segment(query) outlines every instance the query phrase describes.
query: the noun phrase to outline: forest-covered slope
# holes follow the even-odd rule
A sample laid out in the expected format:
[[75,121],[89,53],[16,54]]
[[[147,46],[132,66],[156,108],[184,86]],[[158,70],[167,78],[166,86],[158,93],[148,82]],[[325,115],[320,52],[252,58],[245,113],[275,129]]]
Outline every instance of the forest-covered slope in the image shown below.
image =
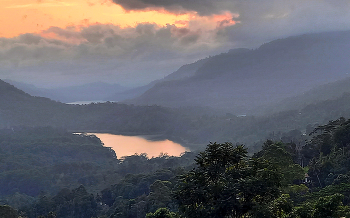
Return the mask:
[[191,105],[230,109],[234,114],[252,114],[260,106],[269,104],[301,93],[319,85],[345,78],[350,70],[350,63],[346,60],[350,53],[350,31],[345,32],[335,32],[312,34],[290,37],[269,42],[254,50],[240,50],[236,52],[230,52],[211,57],[196,71],[194,76],[180,80],[172,80],[159,83],[139,97],[129,102],[150,105],[156,104],[165,106],[178,107]]
[[48,218],[59,217],[63,218],[120,217],[171,217],[264,217],[279,218],[284,217],[297,218],[350,217],[350,183],[349,148],[350,120],[340,118],[313,129],[310,136],[299,135],[300,139],[276,141],[265,140],[260,151],[249,156],[245,145],[234,145],[228,142],[222,143],[210,143],[200,154],[187,153],[180,157],[161,156],[149,159],[144,155],[135,155],[118,160],[110,150],[102,147],[98,139],[92,136],[76,135],[57,129],[47,128],[25,128],[4,130],[0,131],[0,146],[3,155],[0,161],[0,203],[12,206],[0,206],[0,215],[12,218],[24,217],[33,218],[43,217]]
[[350,78],[346,78],[335,82],[329,83],[319,86],[307,91],[300,95],[294,96],[283,100],[275,104],[268,106],[266,112],[271,114],[280,111],[290,110],[292,109],[299,110],[308,105],[317,103],[328,100],[334,100],[341,97],[343,95],[350,92]]
[[1,117],[0,128],[8,128],[19,126],[50,126],[75,131],[108,132],[112,133],[136,135],[143,134],[157,135],[161,138],[171,139],[195,150],[202,147],[210,141],[227,141],[245,143],[251,148],[257,142],[267,137],[271,134],[281,137],[291,131],[296,130],[303,132],[310,128],[341,116],[350,117],[350,94],[345,94],[335,99],[322,101],[308,105],[298,110],[289,110],[276,113],[266,116],[238,116],[228,113],[216,113],[208,109],[194,107],[190,108],[171,109],[158,106],[137,106],[114,103],[104,103],[84,105],[67,105],[44,98],[33,97],[21,91],[6,83],[1,83],[0,113]]

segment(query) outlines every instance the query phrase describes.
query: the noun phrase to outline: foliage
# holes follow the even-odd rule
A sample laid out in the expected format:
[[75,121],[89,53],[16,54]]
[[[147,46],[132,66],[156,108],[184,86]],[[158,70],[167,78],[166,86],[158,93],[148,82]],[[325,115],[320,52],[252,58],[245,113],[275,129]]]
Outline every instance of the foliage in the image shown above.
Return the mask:
[[36,197],[42,191],[53,193],[64,187],[74,187],[83,184],[89,186],[96,186],[107,170],[113,169],[119,163],[113,150],[109,148],[104,147],[99,139],[94,136],[72,134],[64,130],[47,127],[43,128],[39,127],[37,128],[15,128],[0,131],[0,196],[18,193]]
[[239,217],[252,211],[254,207],[265,204],[273,200],[279,196],[279,190],[281,179],[276,168],[262,159],[253,159],[247,158],[247,150],[241,145],[234,146],[230,143],[226,143],[220,144],[216,143],[212,143],[207,146],[205,151],[200,153],[196,160],[197,166],[198,167],[183,175],[180,179],[175,195],[180,207],[180,211],[185,215],[191,217]]
[[[140,184],[140,187],[134,187],[135,183],[131,183],[132,188],[125,190],[126,196],[138,197],[140,193],[149,193],[150,187],[155,180],[167,180],[174,175],[175,171],[183,172],[182,167],[188,167],[193,163],[194,153],[187,152],[181,157],[175,157],[164,155],[154,158],[149,159],[146,155],[134,155],[120,159],[117,158],[113,150],[104,146],[98,138],[92,135],[80,134],[73,134],[64,130],[50,127],[36,127],[34,128],[21,127],[0,130],[0,204],[8,204],[16,208],[20,208],[28,205],[32,205],[40,195],[45,195],[48,197],[56,195],[59,191],[65,188],[72,190],[78,187],[82,184],[89,193],[97,193],[106,188],[118,183],[125,175],[130,174],[130,181],[134,174],[142,173],[147,174],[156,173],[148,183]],[[173,171],[167,170],[161,171],[164,167],[173,169]],[[153,213],[157,208],[152,208]],[[126,190],[135,190],[130,192]]]
[[42,216],[53,217],[65,217],[69,218],[73,217],[86,218],[96,217],[98,212],[103,209],[97,204],[96,198],[93,195],[88,193],[84,187],[85,186],[81,186],[71,191],[68,189],[62,189],[57,195],[53,197],[41,196],[40,197],[37,203],[28,208],[23,208],[22,211],[25,212],[28,217],[33,217],[34,218]]
[[350,169],[350,124],[350,120],[346,120],[343,118],[339,118],[315,129],[312,133],[313,137],[305,148],[308,152],[312,152],[314,155],[309,165],[309,174],[313,181],[313,186],[322,187],[333,184],[348,183],[349,181],[349,177],[348,173]]
[[291,217],[300,218],[316,218],[323,217],[327,218],[336,217],[349,217],[350,213],[350,208],[347,206],[343,207],[342,202],[343,195],[339,194],[336,194],[332,195],[318,198],[317,200],[313,202],[307,201],[303,204],[301,206],[295,207],[293,212],[291,213]]
[[166,208],[159,208],[156,212],[152,213],[148,213],[146,216],[146,218],[174,218],[178,217],[176,213],[172,212],[171,212]]
[[[87,217],[115,218],[150,217],[255,217],[283,218],[350,217],[350,165],[349,159],[350,121],[342,118],[319,127],[312,131],[311,138],[306,144],[285,143],[268,140],[262,145],[262,150],[250,157],[246,148],[242,145],[235,146],[231,143],[210,143],[205,150],[197,155],[191,151],[178,158],[165,155],[149,159],[146,154],[134,155],[120,159],[109,149],[103,147],[100,140],[93,136],[72,134],[62,129],[50,128],[32,128],[22,127],[0,130],[0,187],[1,204],[9,204],[18,210],[22,217],[34,218],[43,217],[47,218],[60,217],[64,218]],[[312,162],[304,168],[297,164],[301,155],[307,156]],[[300,132],[294,131],[284,136],[285,141],[296,138]],[[310,182],[303,181],[306,171]]]
[[254,157],[260,157],[267,160],[276,167],[277,167],[283,178],[281,183],[285,186],[286,186],[293,183],[293,181],[300,181],[305,178],[304,171],[300,165],[293,162],[292,155],[286,150],[286,146],[281,142],[274,143],[273,141],[267,140],[264,144],[264,145],[261,151],[257,153]]
[[7,205],[0,205],[0,217],[3,218],[16,218],[18,217],[17,212],[16,210],[11,207]]

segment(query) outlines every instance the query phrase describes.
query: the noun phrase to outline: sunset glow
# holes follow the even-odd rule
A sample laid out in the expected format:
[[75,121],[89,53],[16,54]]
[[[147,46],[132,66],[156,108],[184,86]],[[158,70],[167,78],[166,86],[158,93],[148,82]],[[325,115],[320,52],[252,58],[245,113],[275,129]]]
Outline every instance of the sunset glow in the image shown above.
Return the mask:
[[0,0],[0,70],[2,79],[9,79],[47,88],[101,81],[120,84],[130,87],[145,85],[155,80],[161,79],[175,71],[181,66],[213,55],[227,52],[231,49],[238,48],[254,49],[266,42],[287,36],[323,31],[346,30],[350,27],[350,4],[346,1],[326,1],[312,0],[306,1],[268,0],[266,2],[231,0],[96,0]]
[[[106,0],[72,0],[68,1],[58,0],[3,0],[0,4],[0,37],[12,37],[26,33],[39,33],[53,26],[63,28],[70,26],[86,26],[98,23],[103,24],[113,24],[122,28],[133,27],[140,23],[155,23],[160,26],[164,26],[168,24],[172,24],[180,27],[184,27],[189,25],[190,20],[203,19],[194,12],[190,12],[183,14],[173,14],[163,10],[131,11],[127,12],[118,5]],[[230,21],[224,21],[225,24],[233,25],[232,19],[232,15],[227,14],[208,17],[207,22],[216,25],[224,20],[231,19]]]
[[145,139],[141,137],[134,136],[130,136],[116,135],[104,133],[89,133],[97,136],[103,142],[105,147],[111,147],[119,158],[126,156],[134,155],[135,153],[139,154],[146,153],[150,157],[156,157],[163,153],[163,154],[167,154],[171,156],[179,156],[183,153],[189,150],[177,143],[173,142],[169,140],[157,141],[150,141]]

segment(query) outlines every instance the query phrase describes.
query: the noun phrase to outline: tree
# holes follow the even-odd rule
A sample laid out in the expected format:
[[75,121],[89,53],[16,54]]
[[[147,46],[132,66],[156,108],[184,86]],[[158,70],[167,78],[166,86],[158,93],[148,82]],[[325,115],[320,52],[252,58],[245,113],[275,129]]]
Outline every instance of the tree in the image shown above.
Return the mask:
[[350,213],[349,212],[349,207],[347,206],[343,206],[342,201],[342,199],[345,197],[341,194],[337,193],[337,194],[321,197],[319,197],[316,201],[312,202],[308,201],[304,202],[301,206],[293,208],[294,211],[290,214],[290,217],[295,218],[318,218],[323,217],[321,218],[343,217],[349,217]]
[[253,159],[247,157],[247,149],[242,145],[233,146],[230,142],[221,144],[215,143],[209,144],[204,152],[201,152],[196,159],[197,168],[194,169],[180,177],[179,182],[175,191],[175,197],[179,204],[179,209],[185,216],[192,217],[241,217],[247,214],[254,214],[253,208],[264,206],[275,199],[280,195],[279,188],[281,185],[281,177],[279,176],[277,168],[270,164],[262,158]]
[[293,161],[292,156],[286,149],[285,145],[281,142],[274,142],[269,140],[264,143],[263,149],[254,156],[257,157],[261,157],[269,161],[270,163],[275,165],[275,166],[280,172],[283,178],[282,179],[282,185],[287,186],[288,184],[292,184],[294,180],[299,180],[300,182],[303,178],[304,180],[305,174],[303,169],[299,164],[295,164]]
[[166,208],[159,208],[156,212],[152,213],[148,213],[146,216],[146,218],[176,218],[178,217],[176,213],[172,212],[171,212]]
[[[148,197],[148,200],[150,204],[150,211],[153,211],[158,208],[164,208],[166,207],[172,202],[171,189],[169,186],[171,186],[171,183],[168,181],[164,181],[156,180],[150,187],[150,193]],[[151,209],[156,208],[153,210]]]
[[0,205],[0,217],[3,218],[17,218],[17,211],[11,207],[7,205]]
[[310,169],[308,173],[311,178],[314,186],[324,187],[336,183],[346,182],[347,175],[346,175],[350,168],[350,164],[349,160],[350,154],[350,120],[345,120],[345,118],[339,118],[339,119],[332,121],[325,125],[317,127],[311,134],[313,137],[307,144],[305,150],[311,151],[313,155],[309,165]]
[[342,206],[342,200],[344,196],[340,194],[335,194],[331,196],[321,197],[319,198],[315,206],[315,211],[313,217],[335,217],[340,208],[338,207]]

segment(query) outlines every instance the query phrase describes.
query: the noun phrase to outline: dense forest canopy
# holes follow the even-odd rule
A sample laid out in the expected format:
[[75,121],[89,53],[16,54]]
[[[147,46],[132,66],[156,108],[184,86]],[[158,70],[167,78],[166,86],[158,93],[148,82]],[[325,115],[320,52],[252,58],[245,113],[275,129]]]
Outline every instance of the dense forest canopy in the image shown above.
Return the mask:
[[1,151],[0,166],[1,203],[11,206],[1,206],[0,212],[13,217],[21,216],[30,218],[45,217],[193,217],[315,217],[350,217],[350,180],[348,163],[350,158],[349,138],[350,132],[350,120],[340,118],[325,125],[319,126],[310,132],[310,138],[303,144],[295,138],[288,142],[267,140],[262,146],[262,150],[252,155],[248,154],[247,148],[243,145],[228,143],[209,143],[205,150],[197,154],[192,152],[183,154],[180,158],[164,155],[150,159],[144,154],[131,156],[118,159],[113,151],[103,146],[98,138],[89,135],[73,134],[61,129],[49,128],[30,128],[26,127],[0,130],[0,147]]

